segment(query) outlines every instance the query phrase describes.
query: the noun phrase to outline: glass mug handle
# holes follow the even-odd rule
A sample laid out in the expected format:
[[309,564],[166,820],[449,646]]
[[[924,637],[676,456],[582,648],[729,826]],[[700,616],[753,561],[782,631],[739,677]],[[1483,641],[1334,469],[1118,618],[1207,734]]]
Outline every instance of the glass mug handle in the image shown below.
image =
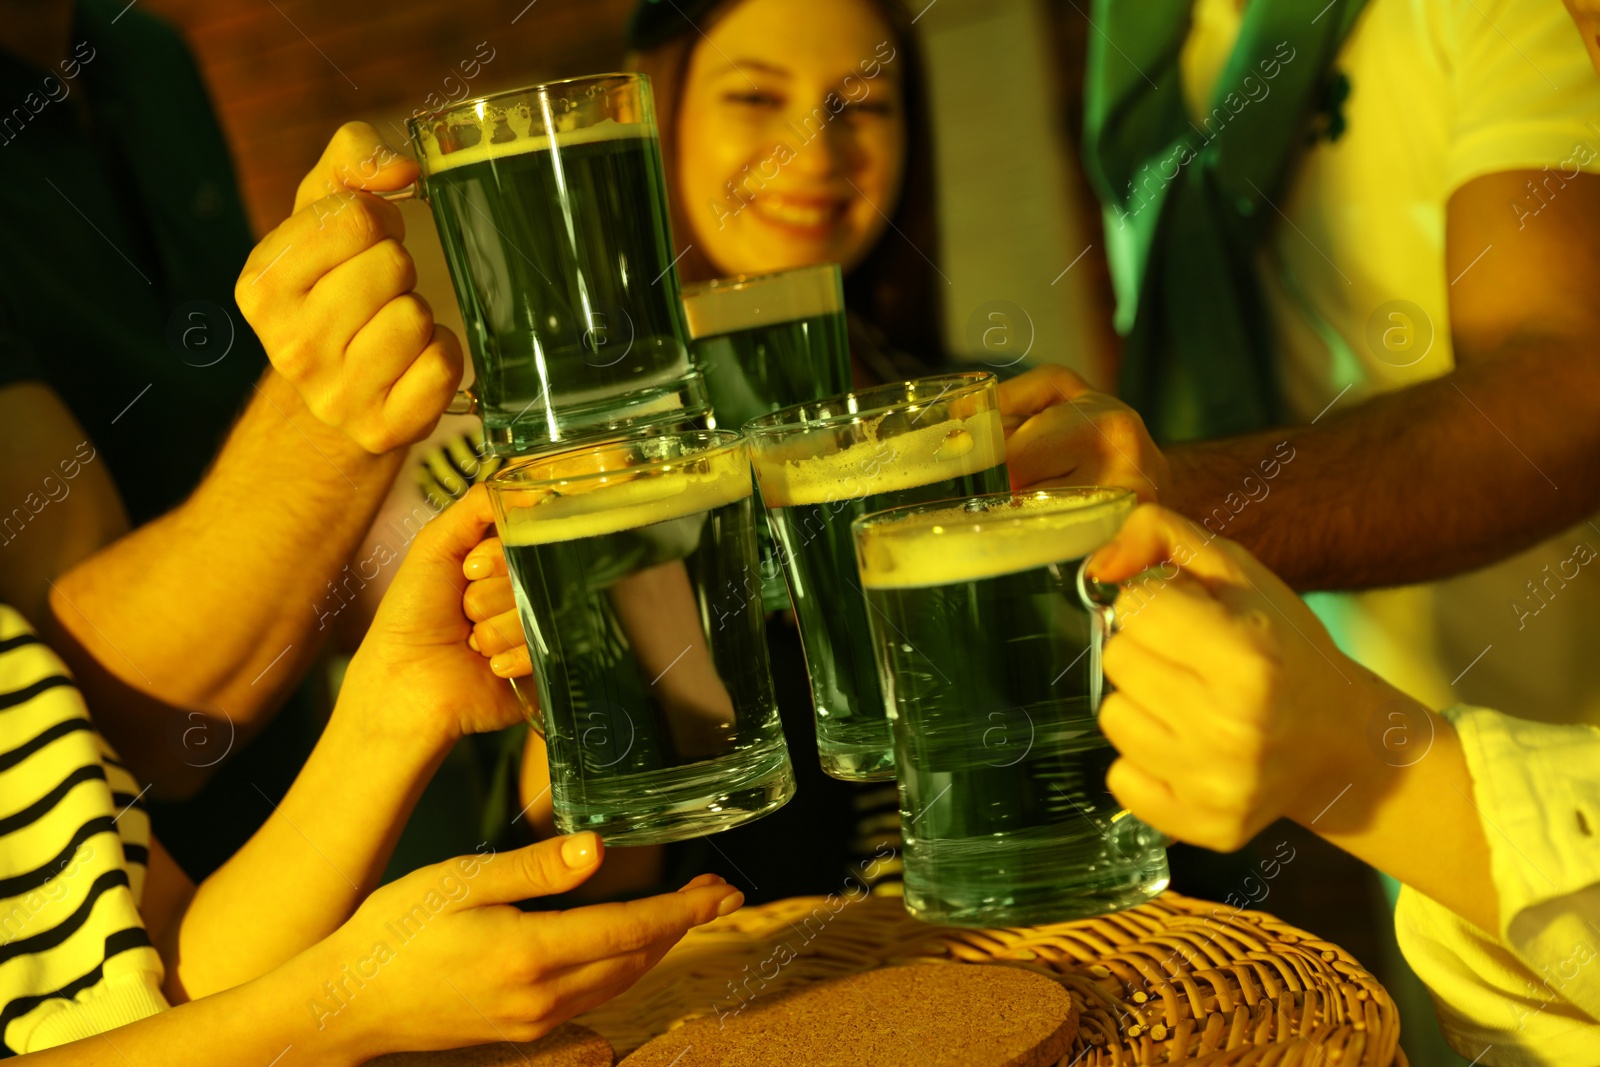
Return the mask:
[[[1078,568],[1076,582],[1079,598],[1093,619],[1100,642],[1094,648],[1092,670],[1100,688],[1094,694],[1093,705],[1097,715],[1103,692],[1103,675],[1099,661],[1103,641],[1119,632],[1124,621],[1115,609],[1115,601],[1122,588],[1122,584],[1101,582],[1090,578],[1087,573],[1088,558]],[[1127,809],[1122,809],[1109,820],[1115,825],[1132,815]],[[1163,848],[1170,847],[1174,840],[1164,834],[1158,834]],[[1151,828],[1145,827],[1152,833],[1156,832]]]
[[[471,388],[460,389],[445,410],[446,415],[473,415],[479,413],[480,407],[478,397]],[[370,191],[374,195],[389,202],[401,202],[411,200],[427,200],[421,181],[417,181],[395,190]],[[519,691],[519,698],[523,703],[525,712],[529,706]]]
[[[414,181],[408,186],[403,186],[398,189],[367,189],[372,195],[390,203],[397,203],[403,200],[427,200],[427,193],[422,191],[422,182]],[[478,414],[478,395],[470,389],[457,389],[455,398],[445,410],[445,414]],[[523,710],[528,710],[528,702],[524,701],[521,693],[517,693],[517,701],[523,701]]]
[[520,706],[524,716],[530,727],[539,737],[544,738],[545,734],[541,711],[536,699],[524,685],[519,685],[517,679],[507,679]]

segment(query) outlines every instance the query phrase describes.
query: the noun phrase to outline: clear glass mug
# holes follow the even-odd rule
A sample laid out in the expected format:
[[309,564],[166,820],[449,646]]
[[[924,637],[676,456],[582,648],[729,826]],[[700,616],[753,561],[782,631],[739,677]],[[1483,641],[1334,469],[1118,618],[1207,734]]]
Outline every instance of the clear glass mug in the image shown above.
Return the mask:
[[748,446],[739,435],[723,431],[692,431],[652,436],[639,434],[581,448],[526,458],[503,467],[487,483],[533,666],[548,757],[556,825],[564,833],[593,830],[610,844],[650,844],[700,836],[756,819],[782,806],[793,795],[794,783],[768,665],[764,614],[760,604]]
[[860,593],[849,523],[862,514],[892,507],[1006,489],[1005,442],[995,377],[985,372],[964,372],[881,386],[786,408],[746,424],[757,478],[796,617],[812,692],[821,765],[828,775],[848,781],[888,780],[896,775],[890,728],[871,655],[866,605]]
[[904,900],[909,913],[933,923],[978,927],[1028,925],[1093,916],[1143,903],[1169,884],[1164,837],[1121,808],[1105,787],[1105,774],[1116,754],[1095,723],[1104,688],[1100,651],[1115,622],[1104,589],[1084,578],[1085,559],[1114,536],[1137,503],[1131,493],[1117,489],[1089,488],[994,494],[880,512],[853,523],[858,566],[894,739],[904,843]]
[[482,416],[488,450],[499,455],[521,454],[606,431],[710,411],[704,384],[693,365],[673,261],[667,200],[650,88],[644,74],[603,74],[508,91],[414,118],[407,123],[422,177],[416,187],[385,195],[394,200],[420,194],[430,204],[466,327],[476,380],[450,410]]
[[[830,263],[759,275],[742,275],[684,285],[682,294],[694,358],[705,379],[717,425],[732,429],[780,408],[841,393],[850,389],[852,377],[841,270]],[[763,577],[763,601],[768,612],[789,609],[789,595],[766,522],[758,521]]]

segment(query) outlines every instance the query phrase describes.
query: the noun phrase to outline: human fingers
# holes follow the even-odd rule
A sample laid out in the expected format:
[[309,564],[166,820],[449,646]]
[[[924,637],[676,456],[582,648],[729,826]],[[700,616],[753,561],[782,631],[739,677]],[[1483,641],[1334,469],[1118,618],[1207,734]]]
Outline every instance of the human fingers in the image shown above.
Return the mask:
[[[515,594],[509,577],[500,576],[478,579],[469,579],[464,600],[464,607],[469,617],[476,623],[494,619],[516,609]],[[472,569],[470,558],[463,571]]]
[[1127,489],[1144,501],[1153,501],[1159,495],[1160,477],[1165,477],[1156,452],[1137,415],[1120,403],[1094,394],[1083,399],[1063,402],[1033,415],[1007,438],[1007,463],[1014,491],[1048,485],[1106,485]]
[[384,421],[405,437],[401,443],[409,444],[430,434],[456,393],[463,377],[464,359],[460,341],[450,329],[435,323],[431,340],[415,358],[389,390],[383,406]]
[[[476,581],[497,577],[505,577],[508,572],[501,540],[495,535],[485,539],[468,554],[463,566],[463,574],[469,579]],[[498,614],[498,610],[492,610],[490,614]]]
[[598,835],[588,831],[545,840],[523,848],[500,853],[485,861],[474,880],[474,894],[468,899],[471,906],[510,904],[533,898],[559,894],[577,887],[598,869],[605,850]]
[[1236,560],[1221,549],[1222,539],[1213,537],[1183,516],[1158,505],[1144,504],[1134,511],[1113,539],[1090,556],[1088,574],[1100,582],[1120,582],[1143,571],[1171,562],[1209,586],[1217,583],[1244,586],[1243,573]]
[[1215,705],[1204,677],[1166,656],[1125,639],[1125,635],[1119,635],[1107,643],[1103,656],[1106,680],[1117,688],[1105,698],[1120,696],[1136,704],[1159,722],[1173,738],[1173,743],[1181,745],[1195,733],[1204,734],[1206,723]]
[[490,660],[490,670],[498,677],[506,679],[516,679],[531,675],[533,671],[530,651],[525,643],[493,656]]
[[398,207],[368,193],[348,192],[317,200],[284,221],[262,239],[250,253],[235,290],[241,310],[259,331],[274,324],[268,321],[258,325],[252,315],[264,307],[277,312],[292,301],[296,310],[325,275],[385,240],[404,242],[405,226]]
[[1127,758],[1118,758],[1107,772],[1107,786],[1118,802],[1146,824],[1174,839],[1218,851],[1230,852],[1242,847],[1260,830],[1229,814],[1204,807],[1175,794],[1170,784],[1139,767]]
[[334,133],[319,159],[298,186],[295,207],[297,212],[314,200],[345,189],[363,189],[381,191],[399,189],[416,180],[420,172],[417,164],[403,155],[386,141],[373,125],[355,120],[344,124]]
[[997,385],[999,406],[1002,416],[1030,415],[1093,391],[1088,382],[1067,368],[1054,364],[1037,367]]
[[1240,621],[1233,610],[1196,579],[1181,570],[1169,578],[1157,569],[1130,580],[1119,593],[1113,609],[1120,630],[1107,644],[1107,655],[1116,644],[1126,646],[1112,661],[1131,656],[1136,645],[1160,654],[1163,658],[1204,678],[1219,659],[1236,653]]
[[[514,609],[475,624],[473,628],[472,644],[479,653],[487,657],[494,657],[509,649],[526,646],[526,642],[518,612]],[[473,592],[469,588],[468,595]]]
[[567,966],[647,950],[664,942],[669,947],[689,929],[735,911],[743,902],[743,893],[725,883],[708,885],[621,903],[597,904],[553,914],[529,913],[526,917],[537,931],[541,959],[549,966]]

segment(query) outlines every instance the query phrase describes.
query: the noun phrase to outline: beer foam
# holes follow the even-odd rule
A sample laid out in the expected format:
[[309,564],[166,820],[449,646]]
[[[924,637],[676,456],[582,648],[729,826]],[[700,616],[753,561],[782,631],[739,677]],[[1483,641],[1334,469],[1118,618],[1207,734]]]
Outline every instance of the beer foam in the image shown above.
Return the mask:
[[858,559],[863,587],[880,589],[927,587],[974,581],[1082,558],[1110,541],[1135,507],[1135,498],[1121,490],[1104,489],[1077,506],[1065,506],[1059,498],[1022,496],[1011,505],[986,512],[974,512],[957,505],[869,526],[858,544]]
[[754,492],[744,449],[735,449],[704,464],[695,457],[687,457],[699,470],[654,470],[646,474],[619,471],[601,478],[586,478],[521,490],[513,488],[500,491],[504,519],[499,528],[504,546],[514,547],[553,543],[620,532],[703,512],[743,499]]
[[756,473],[766,505],[773,508],[827,503],[897,491],[983,472],[1004,461],[1003,425],[999,411],[988,410],[963,419],[952,419],[878,440],[876,431],[886,415],[867,420],[867,439],[838,451],[800,459],[776,459],[756,455]]
[[[459,167],[531,152],[549,150],[553,141],[549,135],[533,133],[526,124],[513,139],[493,144],[488,140],[489,132],[485,129],[485,139],[477,144],[447,153],[440,152],[437,136],[422,139],[428,174],[438,174]],[[649,137],[649,130],[645,123],[625,123],[607,119],[593,125],[556,134],[553,140],[556,146],[562,148],[607,141]]]
[[839,313],[845,310],[835,271],[825,269],[810,269],[746,279],[725,279],[683,287],[682,295],[691,338],[698,339],[764,326]]

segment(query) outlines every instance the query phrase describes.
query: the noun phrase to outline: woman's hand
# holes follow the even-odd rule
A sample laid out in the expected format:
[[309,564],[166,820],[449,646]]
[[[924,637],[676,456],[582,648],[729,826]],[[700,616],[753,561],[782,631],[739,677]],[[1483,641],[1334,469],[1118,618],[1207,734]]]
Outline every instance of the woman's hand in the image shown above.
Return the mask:
[[1422,718],[1428,713],[1342,654],[1319,621],[1293,592],[1237,544],[1210,535],[1175,513],[1147,505],[1135,511],[1117,537],[1092,557],[1088,572],[1099,580],[1126,583],[1115,605],[1123,627],[1104,649],[1104,672],[1117,691],[1104,698],[1100,727],[1121,755],[1108,771],[1107,784],[1119,801],[1147,823],[1178,839],[1222,851],[1235,850],[1281,815],[1308,824],[1350,784],[1386,767],[1366,748],[1368,726],[1385,707],[1401,707]]
[[498,537],[487,538],[469,553],[463,566],[463,573],[470,582],[464,601],[467,615],[473,622],[472,646],[483,655],[490,658],[490,667],[497,676],[509,679],[524,677],[532,673],[531,659],[517,609],[502,545]]
[[1140,416],[1129,406],[1109,395],[1093,391],[1082,378],[1063,367],[1047,364],[998,385],[1000,409],[1007,426],[1007,463],[1014,491],[1050,486],[1110,486],[1132,490],[1142,502],[1157,502],[1171,479],[1167,462],[1148,433]]
[[522,720],[522,711],[513,691],[468,644],[474,629],[463,602],[472,596],[462,575],[463,562],[494,520],[486,488],[477,486],[431,521],[416,536],[346,673],[339,704],[368,708],[385,730],[402,730],[440,744],[452,743],[464,734],[503,729]]
[[599,869],[603,848],[596,834],[581,833],[501,854],[490,852],[446,861],[417,871],[374,892],[338,932],[294,962],[317,993],[310,1003],[320,1031],[341,1026],[357,1027],[358,1045],[370,1055],[399,1050],[424,1051],[503,1041],[531,1041],[628,988],[691,928],[738,909],[743,895],[714,875],[701,875],[676,893],[555,912],[520,911],[514,902],[573,890]]

